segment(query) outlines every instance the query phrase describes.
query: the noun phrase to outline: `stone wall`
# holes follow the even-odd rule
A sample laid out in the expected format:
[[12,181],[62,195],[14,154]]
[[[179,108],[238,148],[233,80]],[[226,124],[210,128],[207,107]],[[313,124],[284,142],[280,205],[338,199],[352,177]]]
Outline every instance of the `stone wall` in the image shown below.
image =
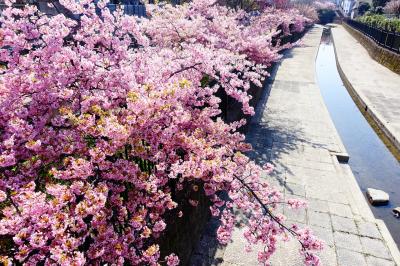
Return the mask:
[[400,54],[397,54],[378,45],[371,39],[359,31],[353,28],[345,23],[343,23],[344,28],[358,41],[365,47],[371,57],[378,62],[398,74],[400,74]]
[[[166,220],[168,225],[164,234],[159,241],[161,250],[161,257],[174,253],[178,255],[180,260],[180,265],[188,265],[192,251],[200,240],[201,234],[210,217],[210,210],[209,212],[210,201],[206,196],[202,187],[199,184],[197,192],[192,189],[195,184],[186,184],[183,190],[179,193],[171,195],[178,204],[180,209],[183,213],[183,217],[178,217],[177,211],[173,211],[167,215]],[[194,207],[188,203],[188,199],[199,201],[197,207]]]

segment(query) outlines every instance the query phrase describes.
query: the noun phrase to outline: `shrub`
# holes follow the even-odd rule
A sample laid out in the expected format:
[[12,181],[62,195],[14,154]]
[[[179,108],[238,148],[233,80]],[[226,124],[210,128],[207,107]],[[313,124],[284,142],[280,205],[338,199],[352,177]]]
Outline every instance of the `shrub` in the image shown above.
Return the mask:
[[400,19],[394,18],[388,18],[383,15],[369,14],[370,15],[366,15],[356,18],[357,21],[364,23],[373,27],[379,28],[384,30],[395,31],[400,32]]

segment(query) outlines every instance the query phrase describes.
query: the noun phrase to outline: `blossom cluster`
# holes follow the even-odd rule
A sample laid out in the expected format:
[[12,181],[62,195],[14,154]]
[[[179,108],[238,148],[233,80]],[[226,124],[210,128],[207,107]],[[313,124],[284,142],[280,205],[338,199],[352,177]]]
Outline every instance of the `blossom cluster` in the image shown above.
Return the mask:
[[387,2],[384,8],[385,13],[389,14],[393,14],[397,17],[399,17],[400,15],[400,1],[398,0],[392,0],[388,2]]
[[[335,4],[332,2],[328,0],[314,1],[307,1],[303,2],[299,1],[292,1],[286,0],[289,2],[284,5],[281,4],[277,6],[283,6],[284,8],[291,7],[291,8],[296,10],[303,16],[316,23],[319,19],[318,12],[322,10],[335,10],[336,8]],[[282,1],[284,0],[280,0],[278,1]]]
[[329,1],[315,1],[313,4],[317,10],[323,10],[321,9],[330,10],[334,10],[336,7],[334,3]]
[[[262,172],[271,172],[273,165],[259,166],[243,155],[251,149],[238,130],[246,121],[238,121],[228,124],[220,118],[220,99],[216,95],[219,90],[241,103],[244,114],[253,114],[248,90],[252,84],[261,86],[261,80],[268,75],[265,69],[280,58],[279,52],[292,44],[280,45],[278,37],[302,30],[311,21],[293,9],[283,10],[268,8],[255,15],[221,6],[210,0],[197,0],[181,6],[149,7],[149,18],[141,19],[124,15],[121,9],[111,13],[105,1],[80,0],[63,0],[59,2],[70,12],[53,16],[46,16],[31,5],[15,9],[8,0],[0,18],[1,28],[0,60],[2,65],[0,83],[0,199],[1,203],[0,230],[1,239],[11,239],[14,245],[0,258],[5,262],[16,262],[27,265],[155,265],[162,263],[171,266],[180,264],[175,253],[161,258],[158,239],[168,228],[168,217],[186,218],[174,196],[188,184],[197,183],[212,202],[211,213],[222,221],[217,236],[221,243],[228,243],[236,220],[234,210],[241,210],[249,219],[246,237],[250,245],[260,243],[266,246],[265,252],[259,254],[259,262],[266,262],[275,249],[279,238],[285,239],[288,231],[298,240],[307,265],[319,265],[319,259],[312,251],[322,249],[322,243],[306,229],[284,226],[284,215],[275,214],[276,205],[283,203],[282,195],[261,178]],[[297,200],[287,200],[286,204],[293,208],[303,207],[304,203]],[[230,199],[221,199],[221,192],[227,193]],[[198,204],[195,199],[187,198],[194,207]]]

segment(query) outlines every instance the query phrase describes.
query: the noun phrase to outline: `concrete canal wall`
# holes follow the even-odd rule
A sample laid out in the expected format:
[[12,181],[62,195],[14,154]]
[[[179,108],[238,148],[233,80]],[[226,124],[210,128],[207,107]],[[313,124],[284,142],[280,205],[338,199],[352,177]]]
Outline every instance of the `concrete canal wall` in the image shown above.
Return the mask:
[[332,29],[332,34],[336,53],[338,69],[345,84],[358,102],[358,105],[368,113],[385,135],[390,142],[387,146],[393,146],[392,148],[399,159],[398,154],[400,150],[400,75],[393,72],[376,61],[369,55],[367,50],[347,31],[340,25],[334,25]]

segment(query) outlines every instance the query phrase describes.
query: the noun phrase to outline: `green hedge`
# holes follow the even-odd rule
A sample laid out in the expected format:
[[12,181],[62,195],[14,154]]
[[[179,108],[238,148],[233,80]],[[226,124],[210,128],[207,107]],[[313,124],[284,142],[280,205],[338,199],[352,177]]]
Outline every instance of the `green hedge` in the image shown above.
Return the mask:
[[367,15],[366,15],[356,18],[357,21],[364,23],[368,25],[386,30],[400,32],[400,19],[396,18],[388,18],[383,15],[371,14]]

